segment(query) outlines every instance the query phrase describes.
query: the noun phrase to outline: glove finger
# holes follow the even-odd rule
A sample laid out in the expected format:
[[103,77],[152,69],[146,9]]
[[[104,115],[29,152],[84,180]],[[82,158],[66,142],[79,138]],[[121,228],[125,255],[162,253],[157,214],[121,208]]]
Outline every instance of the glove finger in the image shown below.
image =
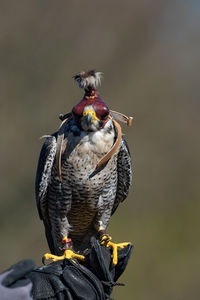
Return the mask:
[[115,272],[114,281],[117,281],[118,279],[124,271],[127,265],[130,258],[132,252],[134,248],[131,244],[126,246],[123,249],[119,249],[118,252],[118,263],[115,267]]
[[[2,284],[7,287],[12,285],[18,280],[22,279],[23,277],[34,269],[35,265],[34,261],[31,259],[25,259],[15,264],[8,269],[9,272],[5,278],[3,279]],[[26,284],[25,281],[24,284]]]

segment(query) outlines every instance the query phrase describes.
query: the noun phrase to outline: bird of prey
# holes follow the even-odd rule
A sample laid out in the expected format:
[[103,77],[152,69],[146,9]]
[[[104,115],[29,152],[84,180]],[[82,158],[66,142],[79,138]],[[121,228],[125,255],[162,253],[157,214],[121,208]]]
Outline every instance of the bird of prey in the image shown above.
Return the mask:
[[[109,223],[110,218],[117,208],[120,202],[124,201],[128,194],[132,179],[131,159],[128,146],[125,140],[120,134],[121,127],[114,119],[117,114],[116,112],[111,112],[96,89],[101,80],[102,74],[99,72],[93,71],[81,72],[74,76],[75,80],[81,88],[85,91],[84,96],[80,102],[74,106],[71,112],[63,117],[63,123],[58,131],[49,136],[45,136],[46,140],[42,147],[38,163],[35,187],[37,205],[40,217],[44,223],[46,236],[51,254],[45,254],[45,258],[54,260],[66,258],[73,258],[84,259],[83,250],[89,247],[91,238],[94,236],[100,239],[102,245],[113,248],[113,263],[117,264],[117,248],[126,246],[128,243],[115,244],[111,241],[111,237],[106,234],[106,229]],[[119,114],[119,119],[123,119],[124,115]]]

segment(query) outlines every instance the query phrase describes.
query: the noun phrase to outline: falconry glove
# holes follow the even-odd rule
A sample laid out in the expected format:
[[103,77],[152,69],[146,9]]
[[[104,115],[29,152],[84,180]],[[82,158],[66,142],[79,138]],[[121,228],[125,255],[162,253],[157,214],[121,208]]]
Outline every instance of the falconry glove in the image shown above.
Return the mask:
[[104,247],[95,238],[91,241],[93,246],[87,250],[87,253],[84,253],[85,257],[85,261],[81,261],[70,259],[66,259],[54,262],[48,265],[36,268],[27,277],[32,281],[33,285],[32,293],[34,299],[61,299],[74,300],[78,299],[87,300],[102,300],[107,299],[110,297],[113,287],[117,285],[123,285],[116,282],[125,269],[131,254],[133,247],[134,246],[130,245],[118,250],[118,265],[112,265],[112,253],[111,249]]
[[7,271],[0,275],[0,290],[1,300],[20,299],[29,300],[33,299],[70,300],[82,299],[83,300],[104,300],[110,298],[111,293],[114,286],[122,284],[116,282],[125,269],[131,254],[133,247],[131,244],[122,249],[118,249],[118,265],[112,265],[112,253],[111,249],[104,247],[95,239],[93,239],[91,248],[86,251],[84,263],[76,260],[66,259],[54,262],[48,265],[34,268],[34,262],[31,260],[23,260],[13,266]]

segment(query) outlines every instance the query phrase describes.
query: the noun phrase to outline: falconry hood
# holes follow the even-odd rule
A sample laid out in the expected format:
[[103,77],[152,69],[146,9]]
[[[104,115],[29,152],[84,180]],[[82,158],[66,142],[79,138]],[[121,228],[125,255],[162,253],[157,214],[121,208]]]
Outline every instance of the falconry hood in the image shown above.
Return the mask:
[[72,112],[75,115],[82,115],[85,107],[88,106],[92,106],[95,112],[98,119],[103,120],[107,119],[109,115],[109,109],[105,102],[103,100],[100,95],[96,90],[96,89],[101,83],[102,74],[103,73],[92,70],[90,71],[85,72],[85,71],[81,72],[74,76],[74,78],[77,83],[81,89],[84,89],[85,93],[83,97],[79,103],[73,107]]
[[76,116],[82,116],[85,106],[92,106],[98,118],[105,121],[109,118],[119,121],[126,124],[127,126],[131,126],[133,118],[132,117],[128,117],[122,113],[110,110],[97,91],[96,88],[101,84],[102,72],[97,72],[93,70],[88,71],[83,71],[73,76],[78,85],[82,89],[84,89],[85,93],[83,97],[79,103],[74,106],[71,113],[64,114],[60,114],[59,117],[62,122],[72,116],[73,113]]

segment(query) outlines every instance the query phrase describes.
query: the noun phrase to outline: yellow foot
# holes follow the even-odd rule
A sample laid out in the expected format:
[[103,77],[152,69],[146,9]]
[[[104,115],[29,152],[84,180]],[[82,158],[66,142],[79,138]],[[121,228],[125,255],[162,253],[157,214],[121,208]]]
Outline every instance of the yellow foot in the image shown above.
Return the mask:
[[131,244],[130,242],[118,243],[118,244],[111,242],[112,238],[111,237],[107,235],[103,235],[101,238],[101,244],[107,247],[111,247],[113,250],[113,263],[115,266],[118,262],[118,256],[117,249],[118,247],[122,249],[127,246]]
[[80,255],[73,252],[72,250],[67,249],[63,252],[65,253],[61,256],[57,256],[49,253],[47,253],[44,255],[44,259],[47,260],[52,259],[53,261],[62,260],[67,258],[68,259],[78,259],[83,261],[86,258],[82,255]]

